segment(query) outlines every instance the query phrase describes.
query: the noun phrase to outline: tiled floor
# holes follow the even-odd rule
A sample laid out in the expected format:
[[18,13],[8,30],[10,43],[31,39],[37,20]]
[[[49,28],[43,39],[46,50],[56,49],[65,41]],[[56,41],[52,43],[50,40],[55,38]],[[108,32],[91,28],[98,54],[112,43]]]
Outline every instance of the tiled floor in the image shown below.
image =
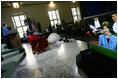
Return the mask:
[[23,44],[24,47],[26,51],[26,57],[21,64],[19,64],[15,71],[13,73],[11,77],[16,78],[83,78],[87,77],[82,70],[82,69],[77,68],[76,63],[76,56],[81,52],[79,51],[87,49],[87,44],[85,42],[73,40],[72,42],[69,42],[61,44],[61,46],[51,50],[46,51],[48,50],[41,52],[43,53],[37,54],[33,54],[32,51],[31,46],[28,44]]

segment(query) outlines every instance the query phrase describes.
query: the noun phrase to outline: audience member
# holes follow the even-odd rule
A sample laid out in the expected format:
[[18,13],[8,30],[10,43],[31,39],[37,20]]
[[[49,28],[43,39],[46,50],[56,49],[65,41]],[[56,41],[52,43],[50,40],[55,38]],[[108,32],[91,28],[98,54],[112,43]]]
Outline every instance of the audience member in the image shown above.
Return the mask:
[[100,35],[99,38],[99,46],[102,46],[113,50],[117,50],[117,37],[111,34],[110,31],[109,27],[109,23],[110,22],[106,21],[102,23],[102,27],[104,34]]

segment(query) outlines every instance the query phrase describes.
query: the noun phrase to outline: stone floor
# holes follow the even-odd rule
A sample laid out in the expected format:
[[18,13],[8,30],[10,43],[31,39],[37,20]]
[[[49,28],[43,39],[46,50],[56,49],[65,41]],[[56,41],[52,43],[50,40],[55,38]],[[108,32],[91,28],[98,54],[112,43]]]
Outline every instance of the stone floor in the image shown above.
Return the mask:
[[11,76],[13,78],[87,78],[86,74],[81,70],[83,69],[77,68],[76,63],[76,56],[81,52],[79,51],[87,49],[87,44],[84,42],[78,40],[74,40],[71,42],[69,42],[61,44],[60,47],[57,47],[51,50],[46,51],[48,50],[41,52],[43,53],[37,54],[33,54],[32,51],[31,46],[27,43],[28,44],[23,44],[24,47],[26,52],[26,57],[23,61],[23,62],[18,65],[16,69]]

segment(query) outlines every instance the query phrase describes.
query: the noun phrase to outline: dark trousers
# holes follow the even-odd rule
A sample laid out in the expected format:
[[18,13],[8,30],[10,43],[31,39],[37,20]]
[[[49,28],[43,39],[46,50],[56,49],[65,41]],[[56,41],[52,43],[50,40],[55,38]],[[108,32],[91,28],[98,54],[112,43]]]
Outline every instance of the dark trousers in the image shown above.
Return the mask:
[[10,39],[9,36],[4,36],[5,38],[6,44],[8,48],[8,49],[12,48],[12,44]]
[[1,61],[3,61],[4,60],[2,56],[1,57]]

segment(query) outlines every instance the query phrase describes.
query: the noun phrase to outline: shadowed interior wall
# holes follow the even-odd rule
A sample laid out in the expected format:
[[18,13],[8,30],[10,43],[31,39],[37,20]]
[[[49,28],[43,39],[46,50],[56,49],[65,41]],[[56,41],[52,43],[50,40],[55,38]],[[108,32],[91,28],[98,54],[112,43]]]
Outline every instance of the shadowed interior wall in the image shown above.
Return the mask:
[[[10,8],[1,8],[1,24],[3,23],[7,23],[8,25],[9,26],[13,28],[14,28],[14,27],[11,17],[12,15],[16,15],[20,13],[25,13],[29,16],[28,17],[33,19],[36,23],[39,22],[40,22],[42,31],[44,32],[45,28],[49,27],[50,21],[49,22],[48,9],[49,9],[48,4],[41,4],[37,5],[32,5],[24,6],[20,6],[20,8],[16,9],[12,8],[8,7]],[[63,18],[64,19],[66,23],[74,21],[73,20],[72,15],[70,7],[73,6],[79,6],[79,3],[78,2],[73,4],[70,0],[70,2],[63,1],[65,2],[61,2],[57,3],[55,1],[56,5],[55,8],[57,8],[59,13],[60,18],[60,22]]]

